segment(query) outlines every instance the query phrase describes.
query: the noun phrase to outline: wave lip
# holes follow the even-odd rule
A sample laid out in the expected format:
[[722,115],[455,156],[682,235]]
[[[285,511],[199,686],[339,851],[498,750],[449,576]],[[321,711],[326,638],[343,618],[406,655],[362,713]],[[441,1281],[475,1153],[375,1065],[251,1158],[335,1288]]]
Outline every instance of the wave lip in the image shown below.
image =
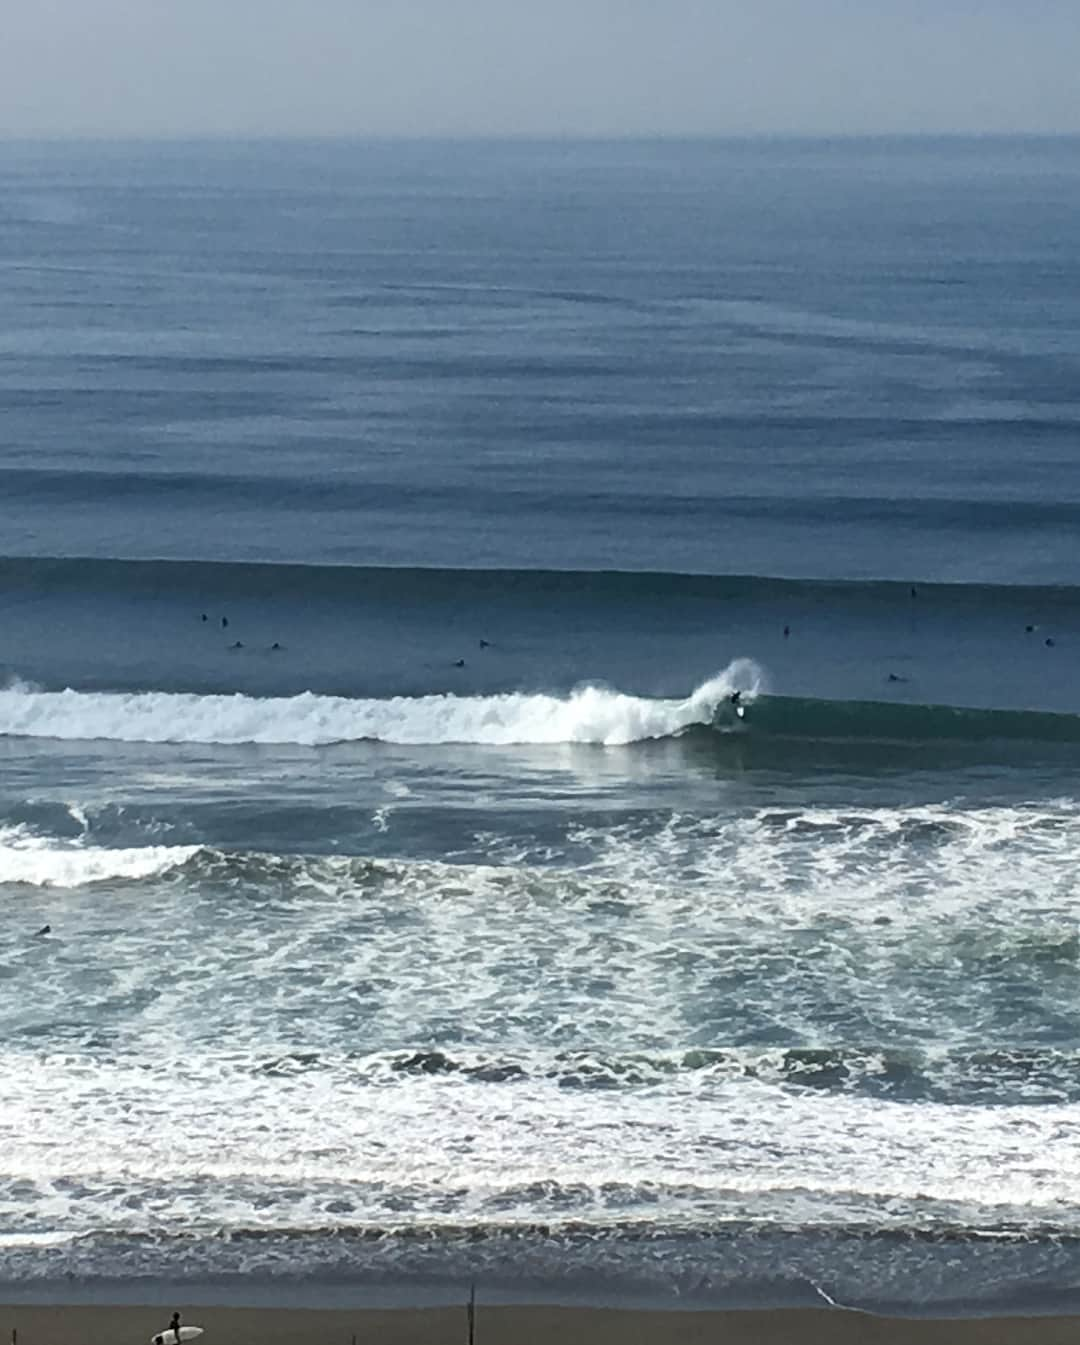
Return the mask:
[[178,743],[323,745],[347,741],[373,740],[406,745],[470,744],[491,745],[537,745],[567,743],[616,745],[671,736],[692,726],[711,723],[719,706],[737,687],[754,697],[762,684],[762,671],[749,660],[737,660],[682,700],[639,697],[588,684],[564,696],[515,693],[490,696],[434,695],[380,699],[354,699],[305,693],[289,697],[256,698],[240,694],[198,695],[189,693],[44,691],[17,684],[0,692],[0,735],[75,740]]

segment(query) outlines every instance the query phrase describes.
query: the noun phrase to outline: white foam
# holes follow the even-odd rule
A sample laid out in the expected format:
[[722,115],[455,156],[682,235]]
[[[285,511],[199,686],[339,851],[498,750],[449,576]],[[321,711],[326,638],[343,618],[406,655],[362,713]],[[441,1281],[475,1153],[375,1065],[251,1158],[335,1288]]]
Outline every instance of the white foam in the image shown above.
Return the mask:
[[[775,807],[576,830],[572,841],[594,857],[573,869],[308,856],[270,870],[273,901],[259,901],[258,856],[249,881],[208,883],[198,903],[180,883],[100,938],[97,903],[68,903],[66,956],[10,959],[17,976],[5,982],[4,1110],[0,1117],[0,1221],[70,1231],[263,1227],[276,1229],[408,1222],[670,1219],[715,1228],[724,1219],[1080,1229],[1080,1104],[1067,1077],[1071,1055],[1030,1080],[1003,1077],[991,1100],[952,1076],[970,1069],[990,1081],[995,1062],[949,1063],[948,1052],[1038,1043],[1039,1023],[1076,1021],[1075,955],[1043,956],[1060,934],[1073,935],[1080,903],[1071,861],[1080,843],[1080,809],[1065,800],[1016,807],[919,804],[898,808]],[[935,1095],[903,1102],[862,1084],[892,1049],[918,1056]],[[851,1085],[814,1086],[789,1066],[785,1045],[842,1047]],[[444,1040],[458,1070],[399,1069],[400,1057]],[[593,1059],[619,1052],[633,1069],[598,1081]],[[1017,1028],[997,1015],[1004,995],[1036,1009]],[[465,1066],[520,1063],[523,1072],[480,1082]],[[700,1068],[677,1067],[685,1051],[719,1047],[724,1057]],[[161,992],[161,950],[187,973]],[[360,1014],[373,1056],[346,1052]],[[87,1049],[82,1035],[106,1023],[108,1050]]]
[[48,1247],[61,1246],[71,1241],[71,1234],[66,1232],[6,1232],[0,1232],[0,1247],[9,1248]]
[[77,842],[37,836],[20,827],[0,828],[0,884],[20,884],[43,887],[72,888],[112,879],[141,879],[166,870],[187,860],[199,848],[192,846],[156,846],[120,849],[85,846]]
[[312,745],[368,739],[410,745],[455,743],[500,745],[573,743],[615,745],[670,736],[698,723],[708,723],[723,700],[737,687],[750,699],[761,689],[762,671],[749,660],[738,660],[683,699],[655,699],[633,696],[597,686],[584,686],[565,696],[514,693],[491,696],[434,695],[380,699],[354,699],[305,693],[292,697],[254,698],[239,694],[208,695],[156,692],[47,692],[16,684],[0,692],[0,735],[76,740],[213,743],[289,743]]
[[[6,1093],[0,1131],[7,1170],[36,1187],[36,1202],[56,1231],[82,1231],[94,1226],[142,1232],[166,1226],[316,1227],[330,1204],[348,1201],[349,1223],[482,1220],[529,1221],[547,1207],[545,1188],[564,1192],[556,1211],[602,1224],[610,1219],[656,1218],[659,1207],[680,1220],[714,1226],[717,1218],[811,1212],[827,1223],[867,1217],[900,1227],[934,1217],[984,1224],[1026,1218],[1068,1221],[1080,1193],[1080,1158],[1074,1141],[1080,1106],[903,1105],[742,1080],[676,1075],[656,1087],[634,1091],[565,1089],[544,1070],[543,1053],[530,1057],[531,1076],[512,1084],[512,1106],[504,1088],[478,1086],[459,1076],[389,1077],[376,1086],[356,1059],[330,1058],[298,1080],[252,1072],[240,1059],[216,1053],[136,1063],[69,1053],[53,1055],[4,1056]],[[77,1193],[56,1174],[79,1174]]]

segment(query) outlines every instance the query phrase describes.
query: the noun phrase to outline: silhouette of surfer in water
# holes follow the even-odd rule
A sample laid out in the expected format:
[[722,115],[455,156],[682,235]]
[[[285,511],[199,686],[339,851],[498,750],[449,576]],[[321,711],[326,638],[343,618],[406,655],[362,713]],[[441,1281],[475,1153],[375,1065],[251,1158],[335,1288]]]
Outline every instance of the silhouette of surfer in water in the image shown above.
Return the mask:
[[734,710],[735,715],[740,718],[744,718],[745,708],[742,703],[742,691],[738,689],[729,694],[728,700]]

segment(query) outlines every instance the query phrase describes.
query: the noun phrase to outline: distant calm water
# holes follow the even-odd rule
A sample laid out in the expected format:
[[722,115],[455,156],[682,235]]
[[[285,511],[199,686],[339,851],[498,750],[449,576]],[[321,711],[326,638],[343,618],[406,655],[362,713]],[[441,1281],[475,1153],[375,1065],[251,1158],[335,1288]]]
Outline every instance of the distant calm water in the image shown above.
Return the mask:
[[481,1293],[694,1302],[835,1300],[912,1311],[1074,1305],[1080,1277],[1080,345],[1080,142],[1063,140],[829,142],[0,145],[0,1064],[0,1294],[91,1291],[105,1279],[278,1283],[343,1293]]

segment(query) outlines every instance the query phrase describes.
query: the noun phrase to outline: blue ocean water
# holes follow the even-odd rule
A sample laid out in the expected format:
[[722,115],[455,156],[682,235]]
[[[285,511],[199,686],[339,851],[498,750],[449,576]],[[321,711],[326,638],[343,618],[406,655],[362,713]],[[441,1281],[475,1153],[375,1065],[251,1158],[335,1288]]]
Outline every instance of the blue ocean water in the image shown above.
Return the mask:
[[1080,438],[1080,260],[1070,230],[1080,208],[1080,155],[1070,139],[823,142],[0,144],[0,425],[0,1281],[9,1295],[142,1282],[287,1285],[297,1293],[455,1292],[473,1277],[487,1294],[704,1303],[833,1300],[911,1311],[1072,1304],[1080,1274],[1080,794]]

